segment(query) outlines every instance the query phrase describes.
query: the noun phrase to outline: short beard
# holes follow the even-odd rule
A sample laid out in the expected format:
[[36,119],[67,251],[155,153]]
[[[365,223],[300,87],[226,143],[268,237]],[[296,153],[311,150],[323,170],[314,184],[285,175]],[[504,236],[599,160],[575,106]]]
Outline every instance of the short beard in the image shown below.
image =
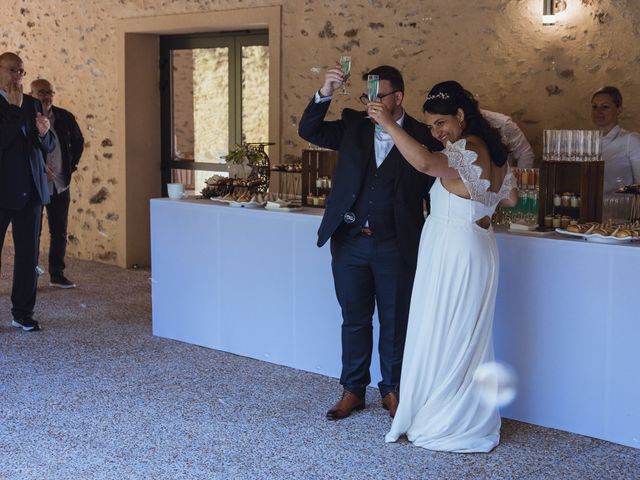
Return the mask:
[[401,105],[399,105],[395,107],[394,108],[391,112],[391,115],[394,119],[396,116],[400,117],[403,111],[403,109]]

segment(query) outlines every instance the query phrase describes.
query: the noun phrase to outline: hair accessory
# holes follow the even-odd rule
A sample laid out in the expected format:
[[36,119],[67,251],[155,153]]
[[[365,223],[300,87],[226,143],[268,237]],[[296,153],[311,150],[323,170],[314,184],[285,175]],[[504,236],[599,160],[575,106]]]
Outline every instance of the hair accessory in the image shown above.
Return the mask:
[[427,96],[425,101],[428,101],[436,99],[448,100],[450,98],[449,94],[442,92],[438,92],[440,93],[429,95]]

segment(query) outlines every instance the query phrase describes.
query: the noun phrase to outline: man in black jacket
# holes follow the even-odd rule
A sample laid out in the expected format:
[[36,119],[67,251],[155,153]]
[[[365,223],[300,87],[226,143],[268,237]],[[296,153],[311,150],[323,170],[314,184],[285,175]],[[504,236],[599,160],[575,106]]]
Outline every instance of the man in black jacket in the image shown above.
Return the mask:
[[67,239],[68,212],[70,203],[70,196],[69,187],[72,174],[76,169],[84,148],[84,138],[73,114],[68,111],[53,105],[53,97],[55,93],[50,82],[45,79],[37,79],[31,83],[31,90],[30,94],[41,101],[45,115],[49,120],[57,141],[53,152],[48,155],[46,161],[46,167],[51,197],[50,203],[46,206],[50,238],[49,263],[50,285],[59,288],[72,288],[76,286],[73,282],[66,278],[64,274],[65,265],[64,258],[66,253]]
[[15,250],[13,280],[11,296],[13,321],[12,325],[25,331],[40,331],[39,323],[33,319],[37,288],[37,278],[36,271],[42,206],[50,201],[45,169],[44,156],[54,148],[53,134],[49,131],[49,121],[42,113],[42,106],[38,100],[23,94],[22,81],[26,73],[21,58],[13,52],[6,52],[0,55],[0,252],[3,244],[7,228],[11,223]]
[[[340,381],[344,389],[341,399],[327,412],[327,419],[335,420],[347,417],[352,411],[364,408],[365,390],[370,381],[370,366],[372,350],[372,318],[376,304],[380,326],[379,350],[382,381],[378,384],[384,406],[393,417],[398,404],[400,374],[412,284],[415,272],[420,233],[424,222],[423,205],[434,179],[418,172],[399,153],[389,135],[367,118],[366,112],[344,109],[340,120],[325,121],[333,93],[342,85],[344,79],[340,68],[332,68],[326,72],[323,85],[306,108],[299,125],[299,135],[309,142],[339,152],[332,188],[318,234],[318,247],[331,238],[332,267],[336,293],[342,312],[342,371]],[[425,145],[439,149],[425,125],[410,117],[403,109],[404,83],[399,70],[389,66],[380,66],[368,73],[380,76],[378,96],[389,108],[394,118],[411,135]],[[365,103],[368,99],[364,93],[361,99]]]

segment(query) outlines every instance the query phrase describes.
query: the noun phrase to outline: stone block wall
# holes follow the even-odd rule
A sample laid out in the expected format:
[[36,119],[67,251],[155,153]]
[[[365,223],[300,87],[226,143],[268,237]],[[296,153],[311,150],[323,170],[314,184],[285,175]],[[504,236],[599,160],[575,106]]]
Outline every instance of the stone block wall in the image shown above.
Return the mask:
[[[332,107],[333,115],[346,106],[357,108],[362,85],[357,78],[375,65],[392,64],[403,71],[407,85],[406,106],[409,113],[419,117],[422,98],[433,83],[454,78],[477,95],[482,107],[513,115],[539,154],[543,128],[589,128],[590,92],[606,83],[620,87],[626,99],[622,125],[640,131],[640,50],[640,10],[636,0],[567,0],[567,8],[555,26],[542,26],[542,0],[450,0],[446,2],[416,0],[282,0],[282,158],[273,161],[296,161],[306,143],[297,137],[298,119],[312,93],[321,85],[323,69],[334,64],[344,52],[353,57],[351,96],[337,99]],[[69,231],[71,255],[112,263],[121,255],[114,237],[123,206],[114,201],[122,179],[114,166],[117,81],[115,24],[119,19],[269,6],[274,0],[24,0],[14,3],[5,1],[0,51],[15,51],[24,59],[29,81],[42,76],[52,81],[57,92],[55,102],[75,114],[86,136],[86,151],[73,181]]]

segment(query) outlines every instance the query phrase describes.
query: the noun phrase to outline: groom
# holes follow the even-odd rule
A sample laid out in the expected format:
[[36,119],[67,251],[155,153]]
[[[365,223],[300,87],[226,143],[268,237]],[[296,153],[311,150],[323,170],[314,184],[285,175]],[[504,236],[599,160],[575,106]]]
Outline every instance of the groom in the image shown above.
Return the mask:
[[[328,420],[339,420],[364,407],[366,388],[370,382],[370,367],[372,351],[372,317],[377,304],[380,326],[379,351],[382,381],[378,384],[384,406],[393,418],[398,404],[401,366],[413,278],[415,273],[420,233],[424,222],[423,202],[434,179],[418,172],[399,154],[390,136],[366,117],[366,112],[344,109],[340,120],[330,121],[324,120],[334,93],[344,81],[341,69],[336,67],[326,71],[323,85],[306,108],[299,125],[299,136],[313,144],[339,151],[339,157],[324,215],[318,233],[318,246],[322,246],[331,237],[332,270],[337,298],[342,310],[342,370],[340,381],[344,388],[341,398],[326,414]],[[401,72],[390,66],[380,66],[364,75],[379,75],[378,99],[389,108],[395,121],[417,140],[433,149],[441,149],[424,125],[406,114],[403,108],[404,84]],[[365,103],[368,97],[364,94],[359,98]]]

